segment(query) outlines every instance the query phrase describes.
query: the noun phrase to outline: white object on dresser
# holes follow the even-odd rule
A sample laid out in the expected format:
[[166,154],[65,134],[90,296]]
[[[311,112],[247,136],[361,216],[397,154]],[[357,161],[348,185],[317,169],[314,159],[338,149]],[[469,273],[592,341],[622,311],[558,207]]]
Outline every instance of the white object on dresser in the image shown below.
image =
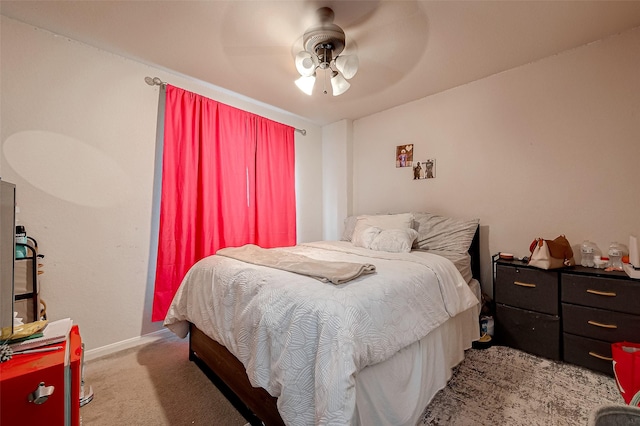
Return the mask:
[[640,257],[637,237],[631,235],[629,241],[629,260],[630,264],[636,268],[640,268]]
[[624,263],[623,268],[627,275],[631,278],[640,279],[640,256],[638,250],[638,242],[635,236],[631,235],[629,241],[629,263]]

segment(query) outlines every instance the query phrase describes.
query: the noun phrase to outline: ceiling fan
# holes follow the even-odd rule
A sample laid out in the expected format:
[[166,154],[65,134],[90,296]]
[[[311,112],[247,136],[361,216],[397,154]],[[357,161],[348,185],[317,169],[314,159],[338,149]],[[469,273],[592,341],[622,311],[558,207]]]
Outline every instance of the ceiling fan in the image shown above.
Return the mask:
[[[271,83],[278,81],[296,91],[300,90],[290,83],[298,80],[310,96],[305,98],[316,103],[331,103],[343,98],[331,83],[332,73],[337,72],[340,76],[333,80],[336,84],[341,81],[349,87],[347,97],[351,100],[358,96],[368,96],[390,89],[408,73],[420,59],[429,38],[424,7],[414,2],[385,2],[381,0],[344,1],[320,0],[302,0],[294,2],[230,2],[220,33],[225,56],[219,58],[228,61],[242,78],[242,86],[253,85],[265,87],[276,92],[284,88]],[[324,55],[318,35],[324,34],[325,40],[334,41],[336,48]],[[353,68],[349,76],[347,63]],[[320,92],[335,96],[319,96]]]
[[318,70],[324,70],[325,84],[322,93],[327,94],[326,80],[329,75],[333,96],[338,96],[347,91],[350,87],[348,80],[354,77],[358,70],[359,62],[358,57],[354,54],[342,54],[346,46],[346,36],[344,30],[333,22],[335,17],[333,10],[328,7],[322,7],[316,11],[318,23],[306,29],[303,36],[303,50],[297,53],[295,57],[295,65],[300,76],[294,83],[307,95],[312,95]]

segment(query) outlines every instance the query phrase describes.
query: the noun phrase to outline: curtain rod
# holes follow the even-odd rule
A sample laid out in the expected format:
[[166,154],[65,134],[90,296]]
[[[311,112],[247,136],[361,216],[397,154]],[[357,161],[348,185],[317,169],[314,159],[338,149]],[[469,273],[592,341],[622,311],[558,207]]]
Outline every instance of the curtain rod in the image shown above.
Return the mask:
[[[146,78],[145,76],[145,81],[148,85],[153,86],[166,86],[167,84],[168,83],[162,81],[159,77],[151,77],[147,76]],[[307,131],[305,130],[307,129],[301,129],[295,128],[295,131],[298,132],[304,136],[306,136]]]

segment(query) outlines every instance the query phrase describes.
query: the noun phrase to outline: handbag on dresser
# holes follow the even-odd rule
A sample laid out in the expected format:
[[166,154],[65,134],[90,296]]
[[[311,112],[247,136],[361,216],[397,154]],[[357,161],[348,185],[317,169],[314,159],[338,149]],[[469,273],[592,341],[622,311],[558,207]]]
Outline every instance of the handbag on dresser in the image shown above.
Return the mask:
[[528,264],[542,269],[555,269],[575,265],[573,251],[569,242],[563,234],[552,240],[547,240],[540,238],[535,239],[530,246],[531,253]]

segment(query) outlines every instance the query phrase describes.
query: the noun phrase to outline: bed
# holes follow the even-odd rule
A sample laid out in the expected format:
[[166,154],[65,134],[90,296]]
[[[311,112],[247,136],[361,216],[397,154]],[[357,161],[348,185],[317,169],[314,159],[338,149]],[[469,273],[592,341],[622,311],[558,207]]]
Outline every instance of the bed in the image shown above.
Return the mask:
[[464,353],[479,336],[479,229],[477,220],[460,220],[427,213],[404,213],[392,215],[355,216],[346,219],[342,241],[322,241],[269,250],[269,255],[304,257],[316,263],[374,266],[375,272],[365,268],[344,282],[329,273],[319,277],[293,273],[280,262],[266,266],[243,259],[236,251],[225,249],[196,263],[185,276],[165,319],[165,325],[180,337],[190,337],[190,358],[213,379],[220,380],[253,415],[252,423],[269,425],[344,424],[413,425],[436,392],[445,386],[453,367],[463,360]]

